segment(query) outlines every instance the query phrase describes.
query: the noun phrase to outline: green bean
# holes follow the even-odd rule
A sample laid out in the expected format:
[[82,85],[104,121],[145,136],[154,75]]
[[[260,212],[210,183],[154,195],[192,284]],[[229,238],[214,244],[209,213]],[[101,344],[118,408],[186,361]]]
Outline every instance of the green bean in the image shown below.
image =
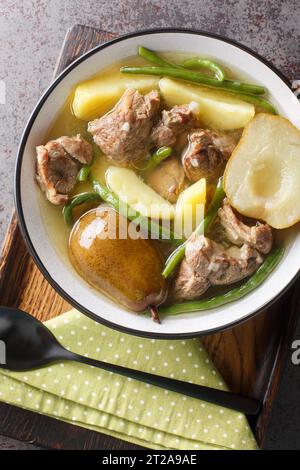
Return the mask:
[[175,268],[181,261],[184,257],[185,255],[186,241],[176,248],[167,259],[165,266],[162,272],[162,275],[166,278],[168,278]]
[[273,114],[278,114],[278,113],[275,107],[265,99],[260,97],[261,96],[254,95],[247,93],[242,93],[238,94],[234,94],[235,97],[239,98],[244,101],[251,103],[258,107],[262,108],[269,112]]
[[[214,220],[225,196],[225,193],[223,187],[223,181],[221,176],[218,182],[212,201],[208,209],[207,214],[196,229],[195,233],[206,233],[209,227]],[[172,273],[177,265],[181,262],[185,255],[186,241],[175,250],[171,253],[166,262],[162,275],[166,278]]]
[[182,65],[186,68],[207,68],[211,70],[214,74],[216,79],[222,82],[225,78],[225,73],[223,69],[220,65],[215,62],[211,60],[198,57],[196,57],[185,60]]
[[63,211],[63,215],[65,223],[69,226],[71,226],[73,222],[73,218],[72,213],[73,208],[84,203],[90,202],[101,201],[101,199],[98,194],[94,193],[85,192],[74,196],[64,207],[62,213]]
[[140,171],[147,172],[152,170],[158,165],[165,159],[169,157],[172,153],[173,149],[170,147],[163,146],[158,149],[152,154],[145,167],[141,168],[138,168]]
[[89,165],[84,165],[79,171],[77,176],[77,180],[80,182],[85,182],[88,178],[89,175],[91,171],[91,166]]
[[238,300],[252,291],[262,284],[283,257],[284,252],[284,248],[280,247],[275,248],[268,254],[263,263],[251,277],[243,284],[223,294],[221,294],[205,299],[184,302],[159,308],[158,311],[159,315],[176,315],[178,314],[206,310],[219,307],[231,302]]
[[[119,207],[120,205],[119,200],[116,196],[97,180],[93,180],[93,186],[94,190],[101,198],[101,199],[109,204],[113,207],[114,207],[117,212],[119,212]],[[128,207],[125,204],[124,207]]]
[[183,240],[177,237],[177,236],[173,231],[168,229],[162,225],[151,220],[143,216],[136,211],[135,215],[130,214],[132,211],[129,206],[125,203],[119,200],[117,196],[109,190],[97,180],[93,180],[93,185],[95,192],[100,196],[102,200],[106,202],[110,205],[119,213],[128,219],[132,221],[138,225],[143,230],[151,234],[153,238],[174,243],[176,245],[182,244]]
[[220,177],[217,184],[213,197],[208,209],[207,214],[203,220],[199,225],[196,230],[197,233],[201,233],[206,234],[210,226],[215,219],[217,215],[218,210],[222,204],[223,201],[225,197],[225,193],[223,187],[223,177]]
[[93,156],[92,160],[91,165],[94,163],[95,159],[102,155],[102,152],[99,146],[93,141],[92,142],[93,152]]
[[226,80],[220,81],[193,71],[182,68],[162,66],[125,66],[120,68],[121,73],[136,74],[153,75],[166,76],[184,80],[190,82],[197,83],[222,89],[233,92],[245,93],[262,94],[266,92],[264,87],[257,85],[243,83],[235,80]]
[[154,52],[142,46],[138,46],[138,55],[148,61],[158,66],[165,66],[169,67],[182,68],[181,66],[176,64],[170,63],[163,59]]
[[101,153],[101,151],[99,147],[93,142],[92,141],[93,153],[92,160],[90,164],[89,165],[87,164],[82,167],[79,171],[77,175],[77,181],[82,182],[88,181],[87,180],[90,174],[91,170],[97,156],[98,157]]

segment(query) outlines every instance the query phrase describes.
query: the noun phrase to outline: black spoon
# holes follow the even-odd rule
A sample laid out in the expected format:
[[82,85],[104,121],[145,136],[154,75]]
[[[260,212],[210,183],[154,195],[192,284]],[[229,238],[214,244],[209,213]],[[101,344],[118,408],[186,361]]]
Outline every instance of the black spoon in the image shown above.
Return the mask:
[[0,361],[0,367],[15,371],[24,371],[38,368],[57,361],[66,360],[81,362],[90,365],[166,389],[215,404],[245,413],[249,415],[256,415],[260,409],[260,402],[256,399],[244,397],[236,394],[199,385],[160,376],[92,359],[69,351],[59,344],[55,337],[45,325],[30,315],[16,308],[0,307],[0,341],[4,342],[5,348],[5,361]]

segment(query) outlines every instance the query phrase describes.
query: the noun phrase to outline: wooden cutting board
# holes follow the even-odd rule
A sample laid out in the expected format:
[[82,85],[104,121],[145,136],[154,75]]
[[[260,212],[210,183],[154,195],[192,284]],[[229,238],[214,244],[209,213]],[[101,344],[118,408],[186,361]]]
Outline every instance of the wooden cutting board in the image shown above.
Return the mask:
[[[250,422],[259,444],[262,445],[271,411],[272,404],[276,395],[286,356],[298,316],[300,280],[279,300],[254,318],[234,328],[221,333],[208,336],[202,340],[230,388],[234,391],[261,399],[263,406],[260,415]],[[42,275],[29,254],[20,233],[14,213],[4,243],[0,260],[0,305],[19,307],[44,321],[67,311],[70,307],[53,289]],[[137,449],[138,447],[117,439],[58,421],[41,415],[1,403],[0,408],[0,433],[24,441],[49,448],[62,449]],[[75,59],[93,47],[112,38],[113,34],[77,24],[68,31],[56,67],[55,76]]]

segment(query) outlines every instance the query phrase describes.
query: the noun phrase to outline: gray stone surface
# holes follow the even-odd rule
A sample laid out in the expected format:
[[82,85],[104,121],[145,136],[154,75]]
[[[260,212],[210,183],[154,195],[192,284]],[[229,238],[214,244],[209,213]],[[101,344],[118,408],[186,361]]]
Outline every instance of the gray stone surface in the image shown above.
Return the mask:
[[[0,243],[2,241],[10,216],[13,205],[13,171],[18,144],[23,128],[36,101],[50,81],[55,64],[66,30],[74,24],[80,23],[120,33],[146,28],[170,26],[197,28],[225,35],[240,41],[266,57],[291,78],[300,77],[300,42],[299,38],[300,24],[300,2],[296,0],[283,0],[279,2],[251,0],[222,0],[211,2],[204,0],[131,0],[124,1],[106,0],[89,2],[85,0],[0,0],[0,79],[6,82],[6,105],[0,104]],[[267,448],[300,448],[300,410],[299,401],[300,379],[300,367],[292,366],[288,363],[280,394],[275,406],[266,444]],[[21,444],[0,439],[0,448],[6,446],[21,448]]]

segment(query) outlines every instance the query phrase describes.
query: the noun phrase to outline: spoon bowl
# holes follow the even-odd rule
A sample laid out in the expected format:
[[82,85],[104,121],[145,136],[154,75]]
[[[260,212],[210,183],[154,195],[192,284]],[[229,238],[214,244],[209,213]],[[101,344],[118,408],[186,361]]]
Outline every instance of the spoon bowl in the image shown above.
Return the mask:
[[5,359],[5,363],[0,366],[15,371],[23,371],[37,368],[64,357],[66,352],[49,329],[44,326],[40,321],[27,313],[15,308],[0,307],[0,339],[4,342],[6,355]]

